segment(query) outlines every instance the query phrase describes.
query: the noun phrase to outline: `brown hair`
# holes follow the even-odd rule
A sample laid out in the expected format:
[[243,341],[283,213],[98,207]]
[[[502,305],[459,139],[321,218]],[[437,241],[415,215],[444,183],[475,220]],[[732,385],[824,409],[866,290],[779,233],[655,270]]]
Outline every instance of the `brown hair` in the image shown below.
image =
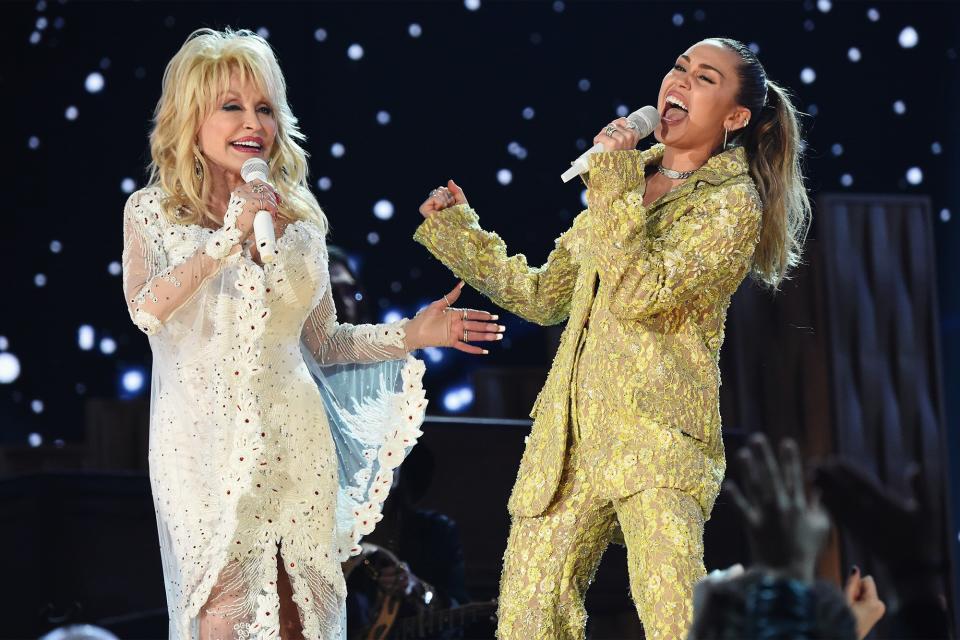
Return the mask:
[[792,268],[799,263],[811,220],[811,206],[804,182],[801,164],[802,154],[801,131],[796,110],[787,89],[768,79],[763,67],[752,50],[741,42],[727,38],[708,38],[739,54],[741,61],[737,71],[741,87],[735,101],[751,111],[749,125],[737,131],[732,141],[745,147],[751,177],[754,181],[763,205],[762,227],[753,262],[752,275],[759,281],[776,290]]

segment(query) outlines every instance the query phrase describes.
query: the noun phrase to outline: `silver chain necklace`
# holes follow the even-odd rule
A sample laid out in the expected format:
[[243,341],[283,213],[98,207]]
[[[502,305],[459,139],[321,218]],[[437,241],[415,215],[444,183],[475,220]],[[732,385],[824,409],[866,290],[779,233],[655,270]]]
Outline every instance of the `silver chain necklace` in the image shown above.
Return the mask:
[[658,164],[657,167],[657,171],[668,178],[676,180],[689,178],[697,170],[683,171],[678,171],[663,167],[662,165]]

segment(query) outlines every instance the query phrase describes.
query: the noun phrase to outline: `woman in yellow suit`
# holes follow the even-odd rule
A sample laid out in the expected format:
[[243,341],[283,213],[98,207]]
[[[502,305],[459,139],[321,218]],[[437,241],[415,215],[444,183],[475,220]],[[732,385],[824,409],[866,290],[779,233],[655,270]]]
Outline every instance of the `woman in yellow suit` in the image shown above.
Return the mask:
[[595,137],[608,151],[592,155],[587,179],[589,207],[558,240],[544,267],[530,268],[523,255],[508,256],[502,239],[481,228],[461,189],[453,182],[434,191],[420,211],[426,218],[414,236],[458,276],[506,309],[541,325],[567,322],[550,374],[530,414],[535,418],[509,504],[512,520],[501,585],[498,637],[502,640],[578,639],[585,633],[584,595],[604,551],[620,530],[628,549],[631,592],[648,639],[684,637],[692,615],[692,585],[704,574],[702,533],[724,475],[725,461],[720,431],[718,359],[730,298],[748,273],[775,290],[799,257],[811,212],[800,169],[800,140],[796,113],[785,91],[771,81],[750,49],[733,39],[708,39],[682,53],[662,82],[657,104],[662,119],[654,132],[659,143],[644,152],[634,150],[640,136],[621,117]]

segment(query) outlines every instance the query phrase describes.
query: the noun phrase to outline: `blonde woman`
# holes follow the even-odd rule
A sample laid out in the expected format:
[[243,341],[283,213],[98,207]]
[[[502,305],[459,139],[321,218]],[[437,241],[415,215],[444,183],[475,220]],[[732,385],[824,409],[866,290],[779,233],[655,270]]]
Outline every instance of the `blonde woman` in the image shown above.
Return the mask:
[[[337,324],[327,271],[326,218],[309,190],[302,134],[286,100],[284,79],[270,46],[254,33],[202,29],[192,34],[166,67],[151,137],[150,185],[130,196],[124,212],[123,285],[132,319],[149,337],[153,358],[149,465],[157,516],[170,619],[170,638],[344,638],[344,583],[340,562],[359,551],[359,539],[374,528],[396,467],[417,438],[426,403],[420,380],[425,367],[408,353],[425,345],[449,346],[475,354],[484,350],[468,342],[499,339],[501,329],[487,313],[449,308],[459,294],[459,286],[411,320],[379,325]],[[277,240],[277,259],[263,265],[251,235],[252,216],[261,208],[272,212]],[[254,156],[269,162],[270,182],[242,183],[240,167]]]
[[718,360],[729,299],[747,274],[775,289],[798,260],[811,211],[800,171],[800,139],[795,112],[785,91],[770,80],[750,48],[730,39],[708,39],[678,55],[662,81],[657,104],[662,117],[654,133],[660,143],[642,152],[634,150],[639,138],[624,118],[610,123],[595,137],[608,151],[592,156],[588,177],[588,208],[559,239],[545,266],[531,269],[522,255],[508,257],[503,240],[481,228],[461,189],[452,180],[420,207],[425,219],[414,237],[456,273],[502,307],[540,324],[568,322],[546,384],[531,413],[535,420],[509,504],[513,519],[501,584],[498,637],[502,640],[583,639],[586,616],[582,600],[606,546],[621,535],[627,544],[631,592],[648,639],[684,638],[691,618],[693,584],[704,574],[702,535],[725,471],[718,404]]

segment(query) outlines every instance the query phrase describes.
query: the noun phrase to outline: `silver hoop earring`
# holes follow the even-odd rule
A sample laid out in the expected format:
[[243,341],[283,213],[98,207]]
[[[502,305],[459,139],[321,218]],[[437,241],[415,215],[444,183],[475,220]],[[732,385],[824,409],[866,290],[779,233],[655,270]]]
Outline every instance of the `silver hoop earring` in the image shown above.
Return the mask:
[[724,130],[724,134],[723,149],[727,149],[728,139],[728,135],[729,131],[725,126]]

